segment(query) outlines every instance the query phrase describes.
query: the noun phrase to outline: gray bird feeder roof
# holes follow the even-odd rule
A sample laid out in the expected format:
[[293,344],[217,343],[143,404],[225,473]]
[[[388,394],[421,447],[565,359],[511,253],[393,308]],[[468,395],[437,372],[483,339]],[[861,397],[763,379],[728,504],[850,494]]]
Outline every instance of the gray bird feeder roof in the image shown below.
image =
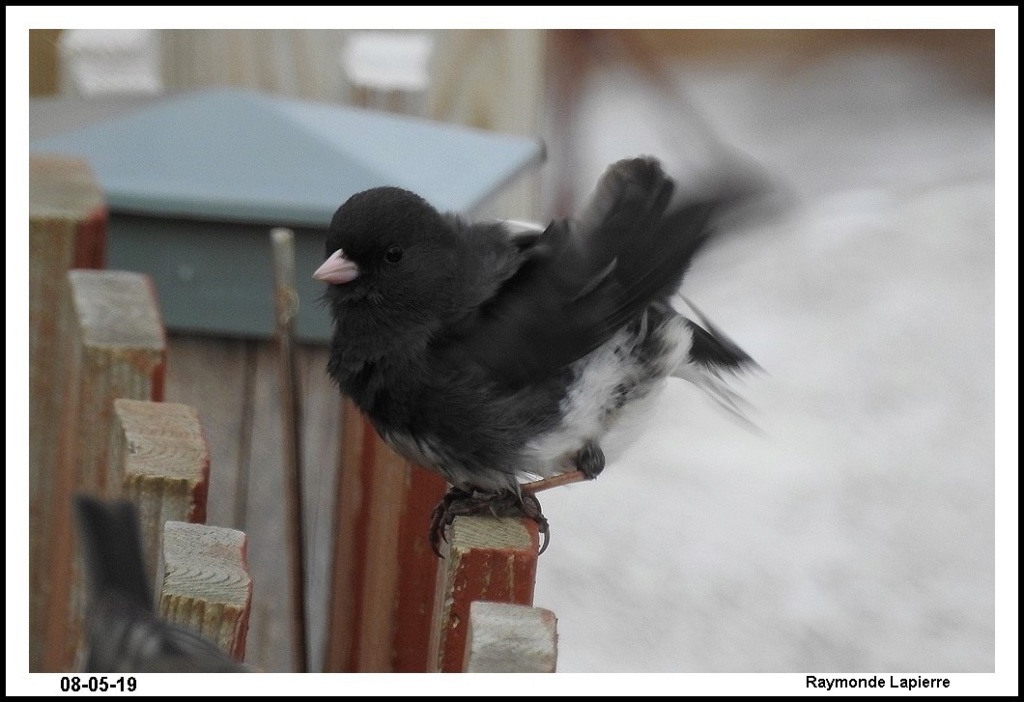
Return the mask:
[[31,151],[86,157],[100,184],[112,211],[182,218],[325,227],[338,206],[353,193],[380,185],[394,185],[417,192],[440,210],[469,212],[544,156],[543,144],[534,138],[499,134],[417,118],[273,96],[239,89],[211,89],[170,97],[131,114],[55,136],[32,140]]

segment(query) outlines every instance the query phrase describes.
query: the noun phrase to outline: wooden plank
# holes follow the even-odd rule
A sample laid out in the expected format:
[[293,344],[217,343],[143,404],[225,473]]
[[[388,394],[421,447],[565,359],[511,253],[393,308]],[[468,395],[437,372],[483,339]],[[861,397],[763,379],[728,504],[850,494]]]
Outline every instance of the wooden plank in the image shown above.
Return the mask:
[[69,271],[58,335],[66,352],[61,373],[62,397],[54,488],[49,508],[42,521],[49,527],[42,535],[48,567],[42,580],[46,608],[42,669],[53,673],[68,670],[81,629],[82,589],[72,590],[72,583],[82,583],[81,564],[72,557],[72,497],[77,491],[101,495],[107,490],[114,402],[116,398],[161,399],[165,358],[164,336],[153,288],[147,276],[120,271]]
[[473,601],[470,608],[465,658],[465,672],[524,673],[555,673],[557,659],[557,620],[553,612],[546,609],[495,602]]
[[308,575],[307,586],[308,638],[311,666],[314,670],[321,670],[323,665],[327,627],[327,607],[334,524],[333,514],[338,466],[338,429],[340,422],[341,404],[337,387],[325,374],[329,350],[321,345],[299,345],[297,357],[303,405],[304,506]]
[[[461,29],[441,31],[431,68],[431,81],[427,96],[427,115],[436,120],[513,134],[534,135],[541,131],[545,105],[545,84],[549,75],[545,65],[546,29]],[[511,177],[483,203],[474,208],[473,215],[479,217],[491,216],[529,220],[539,217],[540,178],[536,172]]]
[[394,615],[391,634],[392,668],[395,672],[418,672],[431,670],[430,655],[437,575],[441,564],[429,544],[428,535],[432,512],[447,490],[447,484],[439,475],[416,466],[410,466],[410,472],[407,476],[398,530],[395,559],[399,566],[399,582],[394,598]]
[[253,594],[249,641],[249,661],[267,672],[295,672],[290,643],[292,629],[291,617],[292,607],[289,586],[283,472],[282,422],[277,379],[277,361],[272,343],[259,343],[256,347],[251,424],[252,443],[247,462],[242,469],[250,478],[244,496],[246,510],[243,522],[249,543],[250,571],[258,585]]
[[32,155],[30,159],[30,181],[29,186],[30,208],[30,259],[35,259],[38,267],[29,269],[42,273],[37,284],[52,286],[51,294],[59,295],[63,279],[52,274],[62,274],[69,268],[102,268],[104,264],[108,214],[100,186],[84,160],[56,156]]
[[537,525],[533,520],[523,518],[457,517],[448,531],[448,547],[443,569],[439,570],[431,657],[440,672],[462,672],[465,668],[467,633],[471,602],[479,600],[532,606],[539,544]]
[[[257,342],[245,340],[172,334],[168,338],[166,401],[186,404],[196,409],[202,418],[202,428],[207,441],[212,466],[207,503],[207,521],[212,524],[243,529],[247,477],[242,479],[242,469],[248,470],[251,450],[251,425]],[[241,507],[237,504],[241,492]]]
[[59,371],[65,357],[58,334],[59,314],[67,271],[73,267],[102,268],[106,230],[106,210],[101,191],[85,162],[57,157],[34,156],[30,159],[29,200],[29,283],[30,391],[29,398],[30,570],[29,630],[30,670],[41,670],[45,586],[43,582],[48,566],[42,556],[44,546],[42,536],[46,531],[56,465],[56,441],[62,397]]
[[[248,662],[268,672],[290,672],[289,641],[287,582],[281,578],[284,543],[280,460],[281,426],[273,346],[269,342],[196,336],[170,335],[167,399],[197,407],[210,448],[211,464],[208,522],[246,530],[251,544],[250,572],[258,585],[255,591],[248,650]],[[310,623],[309,644],[314,670],[322,660],[326,627],[326,594],[333,537],[332,513],[337,460],[340,405],[337,388],[325,374],[328,352],[324,346],[300,344],[295,347],[303,406],[304,504],[310,577],[306,592]],[[251,503],[255,521],[248,525],[246,514]]]
[[547,142],[550,185],[546,189],[547,197],[541,208],[543,212],[561,216],[576,211],[586,193],[578,192],[577,181],[582,162],[579,111],[584,104],[585,92],[594,75],[594,58],[588,47],[588,30],[549,30],[546,34],[547,98],[549,106],[551,140]]
[[425,672],[428,667],[428,647],[437,564],[426,537],[431,509],[444,494],[445,484],[439,476],[411,465],[388,448],[351,402],[345,399],[342,415],[340,466],[336,500],[331,591],[328,613],[328,634],[324,672]]
[[196,410],[183,404],[117,399],[114,403],[111,464],[113,468],[105,495],[112,497],[122,496],[134,502],[139,512],[145,566],[148,582],[157,583],[158,564],[165,523],[171,521],[202,523],[206,521],[206,501],[209,485],[210,463],[209,453]]
[[248,571],[246,534],[236,530],[205,525],[168,521],[164,526],[162,582],[159,609],[162,619],[186,627],[217,644],[238,662],[244,662],[252,593],[252,582]]

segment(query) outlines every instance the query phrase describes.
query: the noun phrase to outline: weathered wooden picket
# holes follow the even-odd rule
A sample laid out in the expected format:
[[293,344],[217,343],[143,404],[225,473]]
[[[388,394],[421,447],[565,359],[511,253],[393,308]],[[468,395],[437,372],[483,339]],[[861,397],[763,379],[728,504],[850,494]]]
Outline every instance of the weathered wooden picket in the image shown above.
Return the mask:
[[[130,272],[71,268],[76,263],[102,264],[104,209],[84,164],[51,158],[33,158],[30,179],[30,296],[44,300],[32,308],[30,456],[30,670],[59,672],[75,668],[82,638],[85,606],[83,569],[73,528],[72,499],[75,493],[132,500],[139,507],[147,570],[156,583],[165,618],[204,632],[240,659],[244,652],[250,586],[245,575],[244,534],[204,525],[210,466],[208,449],[195,411],[182,405],[162,403],[166,350],[165,336],[153,287],[146,276]],[[181,576],[183,561],[199,571],[222,571],[227,561],[242,575],[229,579],[233,587],[222,587],[223,579],[199,578],[200,587],[186,587]],[[215,550],[216,557],[192,554],[205,537],[233,545]],[[92,251],[86,258],[66,255],[75,249]],[[188,538],[165,539],[165,527],[170,534],[189,533]]]

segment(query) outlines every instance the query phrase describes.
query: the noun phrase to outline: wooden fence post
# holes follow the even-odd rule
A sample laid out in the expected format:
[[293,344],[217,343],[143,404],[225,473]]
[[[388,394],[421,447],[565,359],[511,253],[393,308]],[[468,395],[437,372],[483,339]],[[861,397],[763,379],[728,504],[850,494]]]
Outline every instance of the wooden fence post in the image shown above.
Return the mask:
[[533,607],[495,602],[475,601],[471,603],[465,657],[465,672],[531,672],[536,673],[555,672],[557,655],[556,617],[550,610]]
[[342,414],[341,449],[336,505],[331,590],[328,606],[328,632],[324,671],[329,672],[423,672],[428,670],[428,651],[438,562],[427,541],[431,510],[445,492],[446,485],[441,477],[409,464],[389,449],[354,405],[346,399]]
[[434,637],[431,647],[431,662],[439,672],[462,672],[465,668],[466,645],[471,603],[478,600],[532,606],[539,545],[537,525],[533,520],[522,518],[474,517],[457,517],[448,531],[448,553],[438,575],[437,600],[435,604]]
[[59,331],[61,364],[58,384],[61,405],[55,473],[51,498],[40,518],[43,556],[48,567],[40,578],[45,602],[45,634],[42,669],[51,672],[67,671],[73,663],[74,649],[80,639],[81,617],[72,622],[72,614],[83,611],[81,604],[72,606],[72,583],[83,582],[80,562],[74,555],[72,532],[72,495],[80,491],[100,495],[105,494],[110,466],[110,432],[115,398],[161,399],[166,351],[164,334],[152,284],[146,276],[129,272],[73,270],[67,274],[67,286],[62,304]]
[[186,627],[214,642],[240,663],[244,661],[252,592],[252,582],[248,573],[246,534],[233,529],[172,521],[167,521],[164,527],[159,611],[162,618],[169,622]]
[[121,496],[134,502],[138,508],[147,576],[154,585],[160,576],[158,569],[165,522],[172,521],[205,524],[210,465],[209,450],[195,409],[182,404],[123,399],[114,401],[114,417],[111,441],[111,471],[105,493],[109,497]]
[[55,471],[59,410],[62,398],[58,371],[66,356],[58,336],[59,313],[68,269],[74,268],[98,268],[103,266],[107,215],[101,191],[84,161],[56,157],[31,156],[29,177],[29,311],[30,362],[29,423],[30,544],[29,629],[30,671],[41,671],[48,562],[44,555],[45,544],[41,536],[47,529]]
[[240,663],[244,658],[252,585],[248,573],[245,533],[235,530],[205,525],[210,463],[208,447],[195,408],[180,404],[123,399],[115,400],[111,440],[111,468],[104,493],[110,497],[124,496],[138,507],[145,569],[150,582],[155,584],[160,615],[164,620],[186,627],[214,642]]
[[[30,544],[30,671],[67,671],[73,666],[84,619],[84,578],[73,529],[72,496],[82,491],[104,498],[128,497],[139,507],[148,574],[156,575],[164,521],[205,521],[210,456],[195,411],[187,406],[145,401],[162,399],[166,348],[161,318],[152,284],[146,276],[128,272],[76,270],[103,266],[107,212],[101,192],[84,161],[35,155],[30,161],[30,416],[29,420]],[[205,527],[197,542],[208,546],[189,561],[198,572],[223,576],[232,562],[245,576],[230,586],[225,579],[193,583],[190,603],[182,606],[181,582],[164,593],[173,619],[214,639],[239,660],[244,654],[251,584],[245,571],[245,536],[239,532]],[[189,560],[175,555],[175,564]]]

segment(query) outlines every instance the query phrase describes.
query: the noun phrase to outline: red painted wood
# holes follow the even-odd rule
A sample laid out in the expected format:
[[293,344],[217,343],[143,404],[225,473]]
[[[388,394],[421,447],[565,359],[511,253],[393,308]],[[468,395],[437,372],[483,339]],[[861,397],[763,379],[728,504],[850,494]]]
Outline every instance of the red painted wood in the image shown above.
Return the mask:
[[424,672],[427,668],[437,563],[427,541],[430,511],[446,490],[441,477],[410,464],[388,448],[353,404],[346,400],[343,405],[338,490],[336,502],[334,555],[324,671],[331,672]]
[[500,519],[489,517],[461,517],[456,519],[449,532],[449,547],[444,571],[441,575],[444,596],[438,598],[436,626],[438,630],[436,659],[439,672],[460,672],[464,670],[470,606],[474,600],[532,605],[539,547],[537,524],[531,519]]

